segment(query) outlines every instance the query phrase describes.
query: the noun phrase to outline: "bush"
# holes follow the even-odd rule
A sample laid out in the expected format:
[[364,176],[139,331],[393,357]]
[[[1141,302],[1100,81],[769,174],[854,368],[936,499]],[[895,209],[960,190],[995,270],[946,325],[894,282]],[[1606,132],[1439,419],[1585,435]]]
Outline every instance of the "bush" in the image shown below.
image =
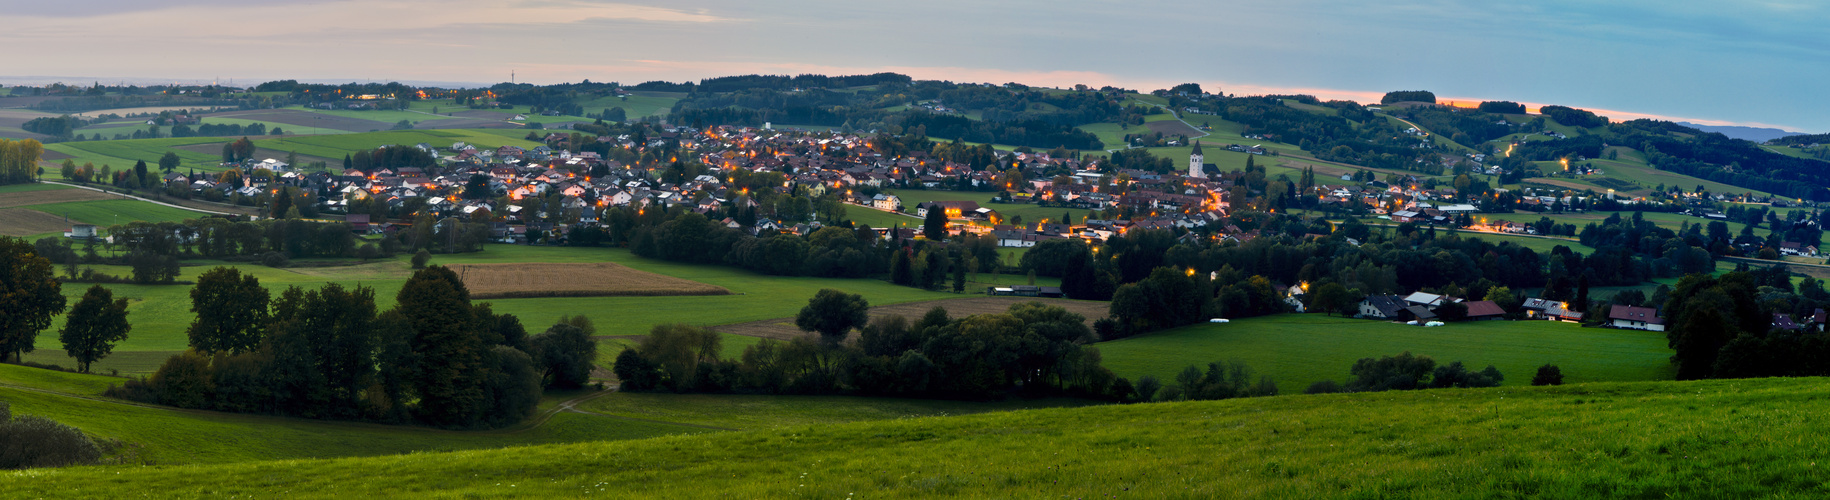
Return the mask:
[[1305,390],[1304,394],[1324,394],[1345,392],[1345,388],[1338,383],[1332,380],[1322,380],[1312,384]]
[[1558,366],[1550,364],[1546,364],[1538,368],[1536,373],[1531,382],[1532,386],[1558,385],[1562,385],[1563,377]]
[[8,404],[0,400],[0,469],[16,469],[94,464],[101,458],[100,448],[78,429],[36,416],[24,416],[13,418]]
[[1154,375],[1145,375],[1139,379],[1134,388],[1137,401],[1151,401],[1162,388],[1161,382]]
[[366,243],[357,248],[357,257],[363,260],[373,260],[381,257],[382,253],[378,247],[372,243]]
[[282,268],[290,265],[289,259],[284,253],[278,252],[269,252],[262,255],[261,260],[262,265],[275,268]]
[[411,259],[412,269],[424,269],[432,256],[426,249],[420,249]]

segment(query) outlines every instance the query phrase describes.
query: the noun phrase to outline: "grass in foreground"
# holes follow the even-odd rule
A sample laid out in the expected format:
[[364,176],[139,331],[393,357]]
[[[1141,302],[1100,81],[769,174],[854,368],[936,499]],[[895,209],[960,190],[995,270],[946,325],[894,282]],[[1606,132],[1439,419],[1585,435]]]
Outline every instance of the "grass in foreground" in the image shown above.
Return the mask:
[[1830,405],[1830,386],[1823,378],[1640,383],[1283,397],[1030,411],[525,448],[380,457],[169,467],[112,466],[18,472],[9,493],[22,496],[223,496],[350,497],[359,495],[517,497],[906,497],[1298,497],[1302,498],[1447,497],[1814,497],[1830,493],[1821,452],[1830,442],[1818,422]]
[[[969,414],[1011,410],[1085,405],[1097,402],[1070,399],[1016,400],[992,403],[881,398],[804,396],[597,393],[585,391],[549,395],[539,407],[542,413],[513,429],[467,432],[349,422],[324,421],[187,410],[127,403],[95,396],[122,378],[62,372],[0,364],[0,401],[10,402],[15,413],[42,415],[79,428],[95,436],[127,442],[130,463],[166,464],[239,462],[257,460],[361,456],[642,438],[666,435],[833,424],[858,421]],[[576,411],[558,408],[567,401],[575,405]]]
[[1569,382],[1668,380],[1675,375],[1668,361],[1671,354],[1664,333],[1598,328],[1582,328],[1574,324],[1539,321],[1490,321],[1454,323],[1434,328],[1312,314],[1287,314],[1215,324],[1206,323],[1098,344],[1107,368],[1134,381],[1144,375],[1154,375],[1167,384],[1186,366],[1231,360],[1242,360],[1258,374],[1272,377],[1284,393],[1299,393],[1315,381],[1331,379],[1344,384],[1356,359],[1398,354],[1405,351],[1434,358],[1439,365],[1461,360],[1476,371],[1492,363],[1505,375],[1507,386],[1527,385],[1538,367],[1546,363],[1558,365]]

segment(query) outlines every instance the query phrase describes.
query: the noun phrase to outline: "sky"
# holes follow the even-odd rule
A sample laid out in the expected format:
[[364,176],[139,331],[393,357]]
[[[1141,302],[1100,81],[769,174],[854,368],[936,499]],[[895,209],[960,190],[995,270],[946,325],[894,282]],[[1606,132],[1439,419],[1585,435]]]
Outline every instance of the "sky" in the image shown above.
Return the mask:
[[1646,117],[1716,125],[1760,126],[1815,133],[1830,132],[1830,93],[1822,92],[1830,73],[1830,2],[1785,0],[1535,0],[1523,3],[1482,0],[1238,0],[1215,2],[1166,2],[1151,0],[1060,0],[875,2],[826,0],[597,1],[589,0],[0,0],[9,29],[0,32],[0,45],[9,47],[0,83],[82,78],[253,83],[270,80],[446,82],[483,85],[510,80],[533,83],[679,81],[738,74],[852,74],[895,71],[921,79],[1059,86],[1112,85],[1147,91],[1190,82],[1231,94],[1299,93],[1368,102],[1391,90],[1430,90],[1446,100],[1500,100],[1581,107],[1618,119]]

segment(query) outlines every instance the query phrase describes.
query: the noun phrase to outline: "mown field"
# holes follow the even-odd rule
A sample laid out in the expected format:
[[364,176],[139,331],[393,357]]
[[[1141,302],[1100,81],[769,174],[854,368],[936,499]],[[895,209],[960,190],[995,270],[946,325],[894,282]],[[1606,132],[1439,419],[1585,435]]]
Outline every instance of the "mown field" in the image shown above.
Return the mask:
[[1608,383],[1541,388],[1499,388],[1281,397],[1028,411],[781,428],[612,442],[360,458],[163,467],[107,466],[10,473],[21,478],[8,492],[22,496],[278,496],[299,497],[406,496],[682,498],[686,497],[815,498],[1050,497],[1506,498],[1815,497],[1830,493],[1830,473],[1819,463],[1830,440],[1819,424],[1830,407],[1830,385],[1823,379],[1770,379],[1696,382]]
[[452,266],[467,286],[473,299],[554,297],[724,295],[730,292],[723,288],[638,270],[615,263],[602,262],[573,264],[464,264]]
[[1476,371],[1490,364],[1500,369],[1508,386],[1528,385],[1537,367],[1549,363],[1560,367],[1568,383],[1667,380],[1675,376],[1668,359],[1671,355],[1664,333],[1581,327],[1573,324],[1538,321],[1489,321],[1456,323],[1434,328],[1311,314],[1288,314],[1236,320],[1225,324],[1204,323],[1096,345],[1104,356],[1104,364],[1117,374],[1134,380],[1149,374],[1169,383],[1186,366],[1233,360],[1242,361],[1258,374],[1272,377],[1284,393],[1299,393],[1316,381],[1329,380],[1345,383],[1355,360],[1398,354],[1405,351],[1434,358],[1439,365],[1461,360]]

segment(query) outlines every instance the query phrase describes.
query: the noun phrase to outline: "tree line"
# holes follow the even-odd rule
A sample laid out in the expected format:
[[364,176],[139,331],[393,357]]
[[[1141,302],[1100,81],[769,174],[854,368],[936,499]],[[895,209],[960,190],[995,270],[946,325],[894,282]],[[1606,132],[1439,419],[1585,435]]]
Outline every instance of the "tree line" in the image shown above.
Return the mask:
[[579,388],[587,384],[596,349],[589,320],[570,317],[532,336],[514,315],[494,313],[489,303],[471,304],[468,290],[455,273],[439,265],[416,271],[397,293],[395,308],[377,313],[374,288],[328,284],[314,291],[291,286],[274,298],[254,277],[221,266],[201,275],[191,294],[195,319],[187,331],[191,349],[166,361],[152,376],[109,389],[110,396],[182,407],[315,418],[422,424],[450,428],[490,428],[511,425],[532,414],[543,389]]
[[783,342],[768,340],[746,348],[737,359],[722,359],[719,333],[685,325],[657,325],[639,346],[621,352],[614,367],[624,391],[721,392],[773,394],[847,394],[980,400],[1016,395],[1069,395],[1126,400],[1134,394],[1130,383],[1101,366],[1099,352],[1086,344],[1096,340],[1083,317],[1059,307],[1032,302],[1016,304],[1003,313],[952,318],[944,308],[936,306],[916,321],[895,315],[869,319],[867,302],[860,296],[829,289],[818,292],[795,318],[797,327],[819,335]]
[[11,184],[33,182],[38,178],[38,167],[37,163],[43,151],[43,146],[39,141],[31,139],[16,140],[0,138],[0,184]]

